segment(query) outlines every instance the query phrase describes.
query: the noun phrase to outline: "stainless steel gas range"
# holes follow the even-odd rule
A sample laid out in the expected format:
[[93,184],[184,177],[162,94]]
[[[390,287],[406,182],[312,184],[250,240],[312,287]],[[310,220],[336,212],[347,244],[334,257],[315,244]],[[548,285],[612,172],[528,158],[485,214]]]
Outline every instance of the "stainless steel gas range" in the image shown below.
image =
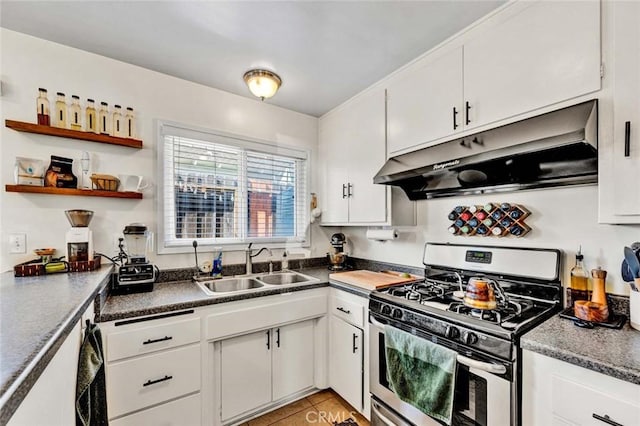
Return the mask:
[[[394,426],[443,424],[396,396],[389,382],[386,366],[385,331],[389,327],[400,329],[456,352],[456,371],[451,425],[499,426],[520,424],[520,412],[522,393],[519,339],[521,335],[562,309],[562,287],[560,279],[561,251],[555,250],[426,243],[424,253],[425,281],[391,287],[373,292],[370,297],[370,388],[372,400],[372,425]],[[479,280],[491,283],[490,293],[496,309],[479,309],[475,307],[471,286]]]

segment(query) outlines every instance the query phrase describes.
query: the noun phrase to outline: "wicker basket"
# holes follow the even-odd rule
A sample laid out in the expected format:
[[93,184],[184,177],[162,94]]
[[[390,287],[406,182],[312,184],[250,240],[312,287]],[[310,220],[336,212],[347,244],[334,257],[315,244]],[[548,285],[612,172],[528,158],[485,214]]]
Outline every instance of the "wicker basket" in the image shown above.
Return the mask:
[[92,174],[90,178],[93,185],[93,189],[108,191],[117,191],[120,182],[119,179],[114,176],[110,175],[102,174]]

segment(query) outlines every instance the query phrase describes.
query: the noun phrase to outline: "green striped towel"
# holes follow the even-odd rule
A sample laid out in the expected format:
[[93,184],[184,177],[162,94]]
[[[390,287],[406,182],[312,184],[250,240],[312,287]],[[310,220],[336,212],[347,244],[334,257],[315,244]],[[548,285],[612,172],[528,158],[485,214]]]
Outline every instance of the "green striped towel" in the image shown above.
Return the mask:
[[436,344],[393,327],[385,327],[385,340],[388,378],[394,392],[399,398],[417,408],[426,414],[447,424],[451,424],[456,368],[456,352],[445,347]]

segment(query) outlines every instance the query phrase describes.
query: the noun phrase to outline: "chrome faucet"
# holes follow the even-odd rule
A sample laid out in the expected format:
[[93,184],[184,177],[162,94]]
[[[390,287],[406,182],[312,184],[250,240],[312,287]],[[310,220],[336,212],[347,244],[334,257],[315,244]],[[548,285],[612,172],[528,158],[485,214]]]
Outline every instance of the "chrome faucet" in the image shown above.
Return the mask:
[[252,274],[252,258],[257,256],[261,254],[262,252],[266,250],[268,252],[269,256],[272,256],[272,253],[270,249],[266,247],[264,247],[260,249],[254,254],[252,254],[252,252],[251,248],[253,243],[250,243],[246,250],[245,249],[246,261],[246,274]]

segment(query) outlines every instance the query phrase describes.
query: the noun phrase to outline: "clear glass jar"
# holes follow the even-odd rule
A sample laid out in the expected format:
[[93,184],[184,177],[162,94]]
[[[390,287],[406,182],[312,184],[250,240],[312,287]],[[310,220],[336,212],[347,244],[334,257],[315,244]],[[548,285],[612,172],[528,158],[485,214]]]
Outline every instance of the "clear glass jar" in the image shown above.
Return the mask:
[[98,121],[99,133],[108,135],[110,132],[110,119],[108,109],[108,104],[105,102],[101,102],[100,108],[98,112]]
[[61,92],[57,92],[57,98],[55,104],[55,126],[59,128],[67,128],[67,106],[65,96],[65,94]]
[[135,125],[135,118],[133,108],[127,106],[125,117],[125,137],[130,138],[136,138]]
[[81,117],[81,107],[79,103],[79,97],[75,95],[72,95],[72,102],[69,108],[69,125],[71,129],[76,130],[82,130]]
[[124,122],[123,117],[121,111],[121,105],[114,105],[114,109],[112,113],[112,120],[111,136],[121,137],[123,133],[123,128]]
[[50,105],[47,94],[47,90],[43,88],[39,88],[39,95],[37,99],[37,123],[40,125],[45,125],[49,126],[51,122],[50,121]]
[[85,130],[89,132],[99,133],[98,129],[97,120],[97,113],[95,107],[95,101],[92,99],[87,99],[87,104],[85,112]]

